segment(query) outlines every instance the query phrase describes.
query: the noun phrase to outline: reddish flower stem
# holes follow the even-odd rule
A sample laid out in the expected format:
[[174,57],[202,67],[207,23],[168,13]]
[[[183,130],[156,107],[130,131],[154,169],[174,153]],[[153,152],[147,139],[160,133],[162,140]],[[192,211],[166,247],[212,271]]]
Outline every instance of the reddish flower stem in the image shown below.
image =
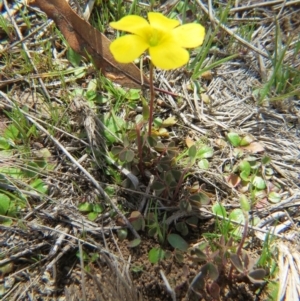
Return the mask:
[[153,80],[153,74],[154,70],[152,62],[150,62],[150,79],[149,77],[150,84],[150,105],[149,116],[148,133],[149,138],[151,135],[152,128],[153,116],[154,97],[155,96]]

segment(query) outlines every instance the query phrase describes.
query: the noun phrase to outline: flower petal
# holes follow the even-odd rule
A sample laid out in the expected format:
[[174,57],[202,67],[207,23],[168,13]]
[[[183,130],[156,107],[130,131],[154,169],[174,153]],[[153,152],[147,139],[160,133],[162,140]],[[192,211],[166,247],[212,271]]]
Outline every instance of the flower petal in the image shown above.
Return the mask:
[[190,23],[178,27],[173,29],[172,32],[174,35],[178,44],[182,47],[187,48],[192,48],[200,46],[203,42],[205,35],[205,29],[202,25],[194,23]]
[[161,44],[157,46],[149,48],[149,53],[153,64],[157,67],[167,70],[174,69],[180,67],[184,65],[188,62],[189,58],[189,54],[188,51],[181,47],[176,43],[173,42],[175,41],[168,41],[166,42]]
[[116,22],[112,22],[111,21],[110,26],[115,29],[120,30],[139,35],[140,31],[146,28],[149,28],[150,26],[148,22],[143,18],[139,16],[135,15],[130,15],[123,17],[123,18]]
[[110,44],[110,50],[114,56],[115,60],[121,63],[129,63],[133,61],[137,58],[149,47],[148,45],[144,40],[144,39],[136,35],[126,35],[117,39]]
[[179,25],[180,25],[180,23],[179,21],[174,19],[170,19],[164,16],[163,14],[155,12],[149,12],[148,15],[148,17],[150,25],[156,28],[164,30],[170,30],[174,28]]

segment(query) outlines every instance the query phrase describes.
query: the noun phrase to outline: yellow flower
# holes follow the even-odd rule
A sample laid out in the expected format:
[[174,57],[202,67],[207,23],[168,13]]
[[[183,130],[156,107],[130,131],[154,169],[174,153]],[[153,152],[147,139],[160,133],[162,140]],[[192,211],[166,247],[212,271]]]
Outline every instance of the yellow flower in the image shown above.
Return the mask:
[[180,67],[187,63],[189,59],[189,52],[184,48],[192,48],[200,46],[203,42],[205,34],[205,30],[202,25],[194,23],[185,24],[180,26],[179,21],[172,19],[166,17],[160,13],[153,12],[149,12],[148,15],[149,22],[140,16],[134,15],[128,15],[116,22],[111,22],[109,25],[115,29],[132,33],[118,38],[110,44],[110,50],[116,60],[121,63],[130,63],[140,56],[144,51],[148,50],[153,64],[157,67],[167,70]]

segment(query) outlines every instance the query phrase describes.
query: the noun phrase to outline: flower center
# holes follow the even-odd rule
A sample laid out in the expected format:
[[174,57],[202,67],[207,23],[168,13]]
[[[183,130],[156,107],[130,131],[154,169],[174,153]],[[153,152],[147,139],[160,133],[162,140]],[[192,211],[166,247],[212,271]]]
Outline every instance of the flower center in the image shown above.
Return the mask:
[[151,48],[152,47],[157,46],[159,44],[163,37],[163,32],[157,29],[153,28],[152,27],[152,31],[148,38],[148,42]]

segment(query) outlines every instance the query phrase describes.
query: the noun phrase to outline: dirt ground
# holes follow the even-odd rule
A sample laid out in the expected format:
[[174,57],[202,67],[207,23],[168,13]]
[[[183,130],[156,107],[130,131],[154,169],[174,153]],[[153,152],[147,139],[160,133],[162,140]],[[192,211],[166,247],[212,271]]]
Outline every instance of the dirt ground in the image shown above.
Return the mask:
[[[63,131],[53,130],[54,141],[43,131],[30,144],[31,150],[48,149],[51,154],[50,160],[56,168],[43,176],[50,188],[47,196],[28,195],[28,204],[10,227],[0,224],[0,299],[5,300],[47,300],[156,301],[273,300],[265,284],[254,284],[246,277],[239,277],[234,270],[230,278],[232,264],[226,263],[216,281],[220,290],[220,296],[215,293],[212,281],[207,276],[204,290],[196,292],[190,286],[206,261],[195,261],[191,253],[184,253],[180,263],[176,258],[174,249],[165,242],[163,249],[169,251],[170,257],[155,264],[149,262],[148,254],[152,248],[160,246],[157,239],[149,236],[147,230],[138,232],[141,238],[141,244],[134,248],[127,246],[135,237],[130,230],[127,238],[123,241],[118,238],[117,231],[125,227],[121,214],[111,215],[111,205],[104,201],[95,184],[66,154],[58,145],[56,140],[77,159],[85,157],[80,163],[104,189],[111,179],[105,172],[108,163],[105,159],[99,163],[91,153],[84,125],[87,115],[70,103],[66,106],[60,99],[68,89],[87,86],[89,82],[97,74],[92,69],[86,76],[69,83],[66,76],[65,86],[51,86],[51,80],[45,77],[46,86],[52,98],[52,107],[56,107],[60,118],[64,118],[67,111],[75,138]],[[189,98],[189,102],[179,108],[170,95],[158,94],[163,104],[159,107],[161,116],[176,115],[180,120],[180,126],[175,129],[175,141],[179,143],[188,135],[194,139],[205,139],[214,149],[209,171],[195,170],[189,183],[198,182],[210,199],[209,204],[199,208],[193,207],[194,214],[198,219],[197,227],[189,229],[189,233],[184,239],[192,246],[208,241],[206,234],[216,232],[216,218],[211,212],[212,205],[220,201],[229,210],[239,207],[238,188],[230,185],[223,173],[226,165],[233,165],[239,160],[234,157],[233,148],[219,143],[228,132],[249,133],[264,151],[260,152],[249,148],[245,150],[248,155],[262,157],[264,153],[271,158],[274,172],[272,183],[280,183],[282,200],[274,205],[265,199],[255,205],[249,214],[254,217],[269,219],[279,213],[279,218],[274,219],[277,225],[291,220],[291,226],[279,233],[274,245],[278,251],[277,273],[271,280],[280,283],[281,300],[292,300],[285,290],[287,285],[293,285],[292,279],[300,279],[299,230],[300,180],[299,95],[257,106],[257,100],[253,94],[254,88],[261,87],[271,73],[272,67],[269,60],[251,49],[247,43],[237,42],[230,44],[240,52],[239,56],[215,68],[212,73],[199,79],[210,100],[209,104],[195,96],[194,91],[188,90],[189,79],[187,72],[175,71],[167,75],[157,70],[155,86],[175,93],[184,92]],[[278,23],[282,31],[282,40],[285,44],[291,35],[299,40],[300,30],[300,2],[284,6],[283,2],[265,1],[240,1],[241,10],[232,11],[227,28],[235,32],[243,18],[258,17],[256,32],[250,37],[250,44],[265,53],[274,54],[275,16],[279,16]],[[0,75],[0,136],[10,124],[6,112],[11,110],[11,97],[23,108],[27,107],[29,113],[45,122],[49,119],[46,107],[38,94],[41,88],[32,74],[25,74],[23,78],[13,75],[18,61],[13,61],[10,66],[1,64]],[[18,9],[13,1],[8,1],[9,10],[24,34],[30,52],[38,51],[35,44],[38,32],[28,35],[47,20],[46,15],[28,6],[33,26],[30,30],[19,20],[25,8],[24,3]],[[128,219],[132,210],[138,210],[143,194],[118,187],[117,195],[112,196],[113,203]],[[93,223],[78,211],[78,205],[87,201],[95,203],[100,199],[104,204],[105,209]],[[22,51],[22,40],[15,35],[10,37],[2,30],[0,34],[1,44],[0,60],[6,55],[5,51]],[[224,47],[210,50],[209,56],[223,57],[236,52],[225,47],[234,36],[224,28],[216,38]],[[176,233],[175,224],[187,217],[180,215],[179,199],[174,203],[162,203],[170,219],[169,233]],[[251,228],[247,240],[247,250],[256,257],[262,254],[263,242],[257,235],[259,229]],[[46,29],[55,34],[48,46],[61,52],[62,62],[65,63],[64,47],[55,30]],[[208,18],[206,1],[196,1],[208,29],[218,24]],[[285,63],[300,70],[300,54],[287,53]],[[19,163],[18,156],[7,159],[0,157],[0,167]],[[145,193],[148,183],[140,178],[140,191]],[[6,17],[7,10],[0,0],[2,15]],[[47,70],[42,62],[38,72],[45,74]],[[101,107],[96,114],[103,114],[110,107]],[[9,185],[7,192],[16,192]],[[261,226],[262,234],[269,230]]]

